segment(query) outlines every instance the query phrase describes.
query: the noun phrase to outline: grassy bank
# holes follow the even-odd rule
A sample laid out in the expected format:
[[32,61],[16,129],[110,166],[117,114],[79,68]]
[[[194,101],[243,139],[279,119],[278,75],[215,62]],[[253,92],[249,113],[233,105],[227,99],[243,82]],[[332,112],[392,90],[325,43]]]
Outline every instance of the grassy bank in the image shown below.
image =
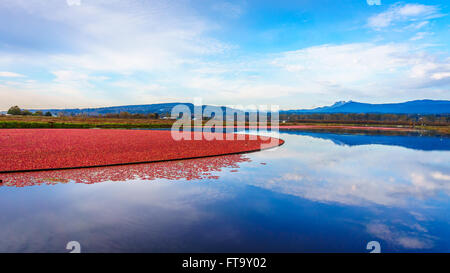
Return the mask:
[[450,135],[450,126],[417,126],[418,129],[422,129],[423,130],[435,132],[444,135]]
[[77,117],[45,117],[23,116],[0,116],[0,128],[122,128],[126,129],[133,128],[170,128],[174,121],[166,120],[144,119],[117,119],[113,118],[109,119],[101,118]]
[[402,128],[411,129],[419,131],[425,131],[442,135],[450,135],[450,125],[435,126],[427,125],[394,125],[390,124],[370,123],[363,123],[365,124],[357,123],[350,123],[338,122],[334,123],[330,122],[326,123],[322,122],[308,122],[306,123],[290,123],[280,124],[280,128],[284,125],[288,126],[291,125],[299,125],[322,126],[328,127],[339,126],[355,126],[364,128],[365,127],[377,127],[398,128]]
[[87,129],[92,128],[120,128],[124,129],[139,128],[169,128],[173,125],[169,124],[136,124],[114,123],[93,124],[87,123],[70,123],[58,122],[54,123],[46,122],[36,122],[14,121],[0,121],[0,128],[8,129],[17,128],[83,128]]

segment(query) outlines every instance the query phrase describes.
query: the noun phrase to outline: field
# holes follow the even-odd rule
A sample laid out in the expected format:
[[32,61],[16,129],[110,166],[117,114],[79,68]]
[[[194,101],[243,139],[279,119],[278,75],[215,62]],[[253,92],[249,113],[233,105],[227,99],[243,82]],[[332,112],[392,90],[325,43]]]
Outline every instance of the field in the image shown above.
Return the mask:
[[0,116],[0,128],[169,128],[173,125],[173,120],[151,119],[131,119],[109,118],[81,117],[56,117],[34,116]]
[[[17,128],[84,128],[126,129],[139,128],[143,129],[162,128],[170,128],[173,124],[175,120],[165,119],[149,119],[127,118],[82,117],[81,116],[67,117],[24,116],[10,116],[0,115],[0,128],[8,129]],[[371,122],[361,123],[363,122],[319,121],[310,120],[302,122],[294,122],[280,123],[280,128],[286,128],[294,126],[300,126],[298,129],[302,129],[301,126],[309,127],[309,129],[313,129],[347,130],[354,130],[358,129],[365,130],[372,130],[377,127],[384,131],[387,128],[394,128],[405,131],[419,131],[433,134],[450,135],[450,125],[414,125]],[[251,124],[245,123],[245,126],[255,126],[257,124]],[[236,126],[244,126],[242,122]]]
[[[120,128],[124,129],[139,128],[145,129],[158,128],[170,128],[174,122],[173,120],[156,119],[117,118],[85,117],[76,116],[72,117],[55,117],[33,116],[10,116],[0,115],[0,128],[91,128]],[[432,133],[437,133],[443,135],[450,135],[450,125],[439,126],[423,125],[403,125],[385,124],[378,122],[369,122],[365,123],[357,122],[344,122],[332,121],[326,122],[309,120],[304,122],[298,122],[280,123],[280,128],[287,128],[291,126],[306,126],[310,129],[319,129],[342,130],[351,128],[354,130],[358,129],[365,130],[369,130],[375,128],[382,130],[386,128],[395,128],[408,131],[418,131]],[[235,124],[241,127],[245,124]],[[250,124],[251,127],[257,124]],[[245,125],[248,126],[247,122]]]
[[[11,172],[45,170],[117,165],[135,163],[143,163],[207,157],[228,154],[235,154],[255,151],[283,144],[284,141],[276,139],[264,139],[258,136],[253,139],[248,135],[244,135],[243,139],[236,138],[235,134],[211,133],[196,141],[192,132],[188,132],[190,139],[175,140],[172,136],[172,132],[165,130],[107,130],[55,129],[0,129],[0,173]],[[220,139],[227,139],[225,142]]]

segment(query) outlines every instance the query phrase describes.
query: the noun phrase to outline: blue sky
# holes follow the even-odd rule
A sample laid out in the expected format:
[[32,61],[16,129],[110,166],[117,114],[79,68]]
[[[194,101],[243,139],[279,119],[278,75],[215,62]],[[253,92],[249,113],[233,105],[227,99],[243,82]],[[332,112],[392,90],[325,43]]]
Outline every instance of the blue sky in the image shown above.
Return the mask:
[[220,1],[193,0],[161,1],[135,0],[1,0],[0,5],[0,111],[16,105],[26,108],[53,108],[86,107],[167,102],[192,102],[195,97],[202,98],[204,104],[229,105],[246,105],[278,104],[282,109],[318,107],[342,100],[351,100],[375,103],[404,101],[415,99],[450,99],[450,15],[449,1],[398,1],[374,0]]

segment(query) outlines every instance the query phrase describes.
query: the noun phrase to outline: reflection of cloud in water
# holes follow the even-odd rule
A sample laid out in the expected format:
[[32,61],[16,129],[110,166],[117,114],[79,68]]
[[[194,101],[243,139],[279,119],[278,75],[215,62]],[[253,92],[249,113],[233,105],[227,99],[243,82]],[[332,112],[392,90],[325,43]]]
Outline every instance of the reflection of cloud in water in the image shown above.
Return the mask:
[[421,226],[417,224],[411,226],[407,230],[404,225],[402,230],[396,230],[393,226],[389,226],[379,221],[373,221],[366,225],[366,229],[368,233],[391,244],[398,245],[404,248],[409,249],[427,249],[433,247],[433,241],[434,237],[426,234],[427,230]]
[[[3,175],[5,192],[9,192],[10,198],[0,200],[0,207],[4,208],[0,225],[2,232],[0,236],[0,252],[66,252],[65,245],[69,240],[78,240],[85,251],[108,252],[121,251],[134,252],[174,252],[187,251],[186,247],[197,244],[195,237],[207,232],[197,229],[210,221],[218,221],[213,210],[209,210],[217,200],[223,200],[233,195],[225,183],[214,183],[218,177],[225,173],[225,167],[230,171],[237,171],[241,163],[251,161],[244,155],[225,156],[169,162],[99,168]],[[228,226],[218,226],[214,230],[222,235],[217,237],[217,242],[234,236],[234,231],[227,230]],[[66,183],[72,181],[80,183],[93,184],[84,186],[74,184],[36,187],[32,187],[19,191],[5,186],[19,187],[37,185]],[[186,180],[198,181],[204,179],[206,183],[182,183]],[[26,198],[19,206],[11,201]],[[105,181],[127,181],[122,183],[97,183]],[[152,183],[141,183],[143,180],[152,180]],[[59,192],[61,196],[54,196],[55,191]]]
[[435,151],[431,152],[406,149],[398,147],[377,145],[356,146],[352,147],[344,146],[338,146],[329,141],[305,136],[294,136],[285,134],[281,136],[287,141],[277,152],[253,154],[252,158],[259,160],[268,160],[273,168],[277,168],[276,174],[261,175],[249,174],[253,179],[241,178],[250,184],[275,191],[321,202],[335,202],[348,205],[369,206],[374,204],[388,206],[405,207],[418,200],[429,199],[435,200],[450,195],[450,170],[448,166],[448,151]]
[[183,179],[188,180],[211,179],[217,179],[220,177],[212,172],[219,172],[224,168],[233,168],[232,172],[236,172],[239,167],[237,163],[250,161],[251,160],[243,155],[230,155],[196,159],[144,164],[93,168],[53,171],[33,172],[2,174],[0,178],[4,181],[0,185],[20,187],[46,184],[48,185],[62,183],[67,183],[72,181],[88,184],[109,181],[144,180],[166,179],[171,180],[178,180]]
[[283,134],[282,137],[287,143],[272,154],[260,153],[252,155],[254,161],[268,161],[271,168],[277,168],[277,173],[268,173],[266,177],[249,172],[243,172],[248,177],[240,177],[240,181],[245,181],[249,184],[280,193],[296,196],[317,202],[364,208],[373,213],[364,220],[354,219],[365,228],[366,232],[394,248],[413,250],[427,250],[443,243],[434,236],[436,232],[433,228],[434,222],[448,212],[448,198],[450,194],[450,169],[448,163],[449,151],[430,151],[414,150],[396,146],[379,145],[347,146],[337,145],[330,140],[305,136]]
[[409,176],[409,184],[404,181],[399,181],[392,177],[353,177],[349,176],[335,177],[330,181],[326,175],[320,176],[308,174],[306,170],[293,173],[287,173],[277,178],[274,178],[264,182],[255,180],[253,184],[275,191],[298,196],[316,201],[329,202],[336,202],[348,205],[362,205],[362,206],[375,204],[389,206],[407,206],[410,196],[419,199],[431,198],[443,193],[448,196],[450,195],[450,185],[444,180],[439,177],[428,174],[411,173]]
[[[68,241],[75,240],[82,244],[83,252],[162,252],[185,252],[187,246],[194,246],[196,238],[202,230],[197,230],[198,225],[211,221],[216,221],[214,212],[208,209],[218,200],[229,198],[234,194],[224,184],[213,181],[202,183],[180,183],[176,181],[157,180],[147,183],[132,180],[124,183],[98,183],[90,185],[62,185],[35,187],[30,187],[26,190],[4,189],[12,195],[7,199],[0,199],[0,207],[4,208],[0,225],[0,252],[67,252],[64,247]],[[226,234],[226,227],[220,226],[215,228],[222,231],[217,240],[223,240],[234,234]],[[11,202],[11,200],[20,200],[20,205]]]

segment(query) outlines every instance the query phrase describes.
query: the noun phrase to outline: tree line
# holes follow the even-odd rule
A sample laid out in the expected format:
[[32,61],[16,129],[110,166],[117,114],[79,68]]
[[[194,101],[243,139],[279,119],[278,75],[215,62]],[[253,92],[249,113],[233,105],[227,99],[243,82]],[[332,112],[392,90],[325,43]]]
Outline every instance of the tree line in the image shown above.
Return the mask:
[[[328,123],[340,123],[344,122],[353,123],[367,123],[380,124],[403,125],[450,125],[450,114],[434,115],[406,114],[393,114],[371,113],[311,113],[313,114],[280,113],[279,118],[280,122],[297,123],[315,122]],[[93,114],[81,113],[77,114],[73,113],[66,113],[63,111],[58,112],[58,116],[67,116],[99,118],[139,119],[157,119],[165,117],[170,117],[170,113],[165,113],[161,114],[155,113],[131,113],[127,112],[100,114]],[[28,110],[23,110],[17,106],[13,106],[8,110],[7,114],[14,115],[52,116],[52,112],[48,111],[44,113],[41,111],[36,111],[33,113]],[[245,113],[244,121],[249,121],[249,114]],[[266,120],[270,121],[271,117],[270,113]],[[206,121],[212,117],[202,117]],[[259,121],[259,114],[256,119]],[[225,114],[223,119],[226,119]]]
[[13,106],[8,109],[7,114],[13,115],[36,116],[52,116],[52,113],[48,111],[45,113],[44,113],[41,111],[35,111],[33,114],[31,111],[27,110],[23,110],[19,107],[17,106]]
[[395,125],[446,125],[450,124],[450,115],[446,114],[440,115],[400,114],[393,114],[371,113],[316,113],[312,114],[279,114],[280,121],[291,122],[307,122],[311,121],[318,122],[331,122],[329,123],[338,122],[367,123],[392,124]]
[[123,111],[119,113],[94,114],[90,114],[82,113],[76,114],[72,113],[68,114],[63,112],[59,112],[57,116],[74,116],[79,117],[104,118],[109,118],[130,119],[159,119],[160,117],[165,115],[160,115],[157,113],[131,113],[124,111]]
[[[103,118],[109,118],[132,119],[157,119],[166,116],[170,116],[169,112],[161,115],[157,113],[148,113],[146,114],[142,113],[138,113],[134,114],[127,112],[114,113],[100,114],[91,114],[81,113],[77,114],[73,113],[67,113],[63,111],[57,112],[57,116],[62,117],[80,117]],[[18,106],[11,106],[7,112],[7,114],[13,115],[36,116],[53,116],[50,110],[43,114],[43,111],[38,111],[32,112],[26,109],[22,109]]]

